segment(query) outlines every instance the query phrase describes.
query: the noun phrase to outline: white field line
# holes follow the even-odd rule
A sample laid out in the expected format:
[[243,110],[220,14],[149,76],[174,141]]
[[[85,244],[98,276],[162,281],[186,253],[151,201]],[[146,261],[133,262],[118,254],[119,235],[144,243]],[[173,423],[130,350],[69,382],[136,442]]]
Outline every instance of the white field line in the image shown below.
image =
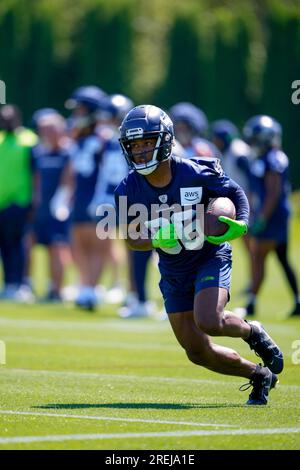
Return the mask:
[[78,415],[55,413],[33,412],[25,412],[9,410],[0,410],[0,415],[10,415],[33,416],[46,417],[57,418],[78,419],[98,421],[116,421],[121,422],[140,423],[163,424],[171,424],[188,426],[215,427],[234,427],[234,428],[238,427],[237,425],[223,424],[210,423],[190,422],[183,421],[165,420],[143,419],[134,418],[114,417],[93,416],[89,415]]
[[173,345],[155,344],[139,343],[140,344],[126,342],[98,340],[90,341],[92,340],[70,340],[66,339],[60,340],[44,338],[10,336],[2,335],[1,339],[7,342],[22,343],[34,344],[41,345],[57,345],[77,347],[98,348],[110,348],[141,350],[160,350],[181,352],[180,346]]
[[28,329],[67,330],[90,330],[94,331],[113,330],[144,333],[143,334],[164,332],[170,329],[169,322],[148,322],[141,321],[140,319],[120,320],[116,318],[115,320],[100,320],[97,322],[93,321],[87,322],[83,321],[65,320],[61,320],[57,321],[53,320],[36,320],[14,319],[4,317],[0,317],[0,326],[24,329]]
[[179,431],[155,432],[133,433],[108,433],[84,434],[62,435],[34,436],[24,436],[0,438],[0,444],[16,444],[42,442],[54,442],[98,440],[114,439],[149,438],[172,437],[211,436],[225,436],[248,435],[266,435],[300,433],[300,428],[267,428],[265,429],[251,429],[229,430],[203,430]]
[[[156,333],[166,332],[171,329],[168,321],[157,321],[149,319],[149,321],[145,321],[141,319],[133,319],[121,320],[118,318],[109,320],[89,321],[63,320],[34,320],[21,318],[19,319],[14,319],[7,317],[0,317],[0,326],[25,329],[34,328],[32,329],[63,330],[93,330],[91,331],[114,330],[128,332],[137,332],[146,334],[155,332]],[[281,335],[294,335],[295,330],[292,326],[272,324],[272,330]]]
[[77,379],[105,379],[122,380],[122,381],[126,380],[140,382],[151,382],[174,383],[189,384],[193,383],[198,384],[202,384],[206,383],[212,385],[230,385],[234,382],[228,382],[216,380],[204,379],[182,378],[170,377],[148,376],[118,374],[91,373],[67,371],[58,371],[19,369],[15,368],[7,369],[1,369],[0,377],[6,373],[30,375],[46,375],[54,377],[63,377],[61,378],[73,377]]
[[[10,369],[2,368],[0,375],[11,374],[38,375],[43,375],[55,377],[60,377],[64,378],[71,377],[78,379],[104,379],[102,380],[110,379],[115,380],[143,382],[162,383],[198,384],[221,385],[228,385],[230,386],[240,384],[240,381],[233,380],[227,381],[222,380],[202,379],[171,377],[149,376],[136,375],[114,374],[89,373],[81,372],[65,371],[43,370],[36,370],[12,368]],[[296,385],[288,385],[280,384],[280,389],[300,390],[300,386]]]

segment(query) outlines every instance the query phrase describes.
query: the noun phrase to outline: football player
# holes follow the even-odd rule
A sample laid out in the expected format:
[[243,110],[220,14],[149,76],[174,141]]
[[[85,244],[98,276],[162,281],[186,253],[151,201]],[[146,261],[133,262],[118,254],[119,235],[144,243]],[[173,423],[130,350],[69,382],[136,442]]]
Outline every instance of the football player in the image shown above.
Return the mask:
[[211,137],[213,142],[222,154],[221,161],[224,172],[232,179],[240,185],[248,195],[249,179],[249,166],[252,159],[252,153],[251,149],[243,140],[239,138],[239,132],[235,125],[229,120],[222,119],[212,122],[211,127]]
[[244,137],[257,157],[251,162],[250,169],[252,201],[251,208],[253,212],[250,229],[252,258],[252,282],[250,295],[246,311],[247,315],[255,315],[256,298],[264,278],[265,261],[270,252],[274,251],[283,268],[290,287],[294,296],[294,307],[290,316],[300,316],[300,301],[298,287],[295,273],[288,260],[288,231],[290,214],[289,197],[290,186],[288,176],[289,161],[287,155],[281,149],[282,128],[280,124],[270,116],[259,115],[251,118],[246,122],[243,131]]
[[[116,187],[120,182],[128,173],[128,166],[123,157],[119,142],[119,128],[125,116],[134,106],[132,100],[126,96],[119,94],[114,94],[106,97],[101,108],[97,113],[99,123],[97,130],[102,138],[105,142],[105,146],[101,160],[97,183],[94,196],[90,208],[91,211],[95,217],[97,207],[101,204],[114,204],[114,191]],[[129,292],[125,299],[124,305],[118,310],[118,314],[123,318],[142,317],[150,315],[153,309],[152,305],[147,299],[147,295],[145,287],[147,265],[151,257],[152,251],[144,252],[127,250],[127,257],[129,272]],[[106,299],[115,298],[120,299],[119,291],[120,289],[118,281],[119,277],[119,267],[120,261],[116,251],[116,247],[111,239],[108,238],[102,241],[105,245],[106,261],[112,269],[115,286],[107,292]]]
[[[107,95],[103,100],[101,107],[97,112],[97,124],[96,131],[100,138],[104,143],[94,195],[88,209],[91,216],[98,222],[104,214],[101,214],[101,205],[114,205],[114,190],[123,178],[127,175],[128,171],[126,163],[122,157],[122,154],[118,140],[119,134],[119,127],[124,117],[127,113],[134,105],[131,99],[126,96],[119,94]],[[120,279],[120,264],[121,260],[118,252],[118,248],[111,237],[108,237],[110,231],[98,224],[97,229],[97,233],[101,240],[101,251],[105,264],[111,270],[112,286],[106,293],[105,298],[107,302],[118,303],[124,299],[124,291],[121,286]]]
[[[237,127],[230,121],[225,119],[221,119],[211,123],[211,137],[212,141],[220,151],[222,155],[221,159],[222,167],[227,175],[241,186],[248,197],[249,194],[249,168],[253,155],[250,147],[243,140],[239,138],[239,133]],[[251,252],[249,240],[249,235],[247,234],[242,238],[249,260],[249,265],[251,265]]]
[[[118,187],[115,194],[120,223],[130,248],[137,250],[148,250],[154,248],[158,251],[161,277],[160,286],[169,320],[179,344],[184,348],[189,359],[194,363],[219,373],[248,378],[253,388],[247,403],[251,405],[263,405],[267,403],[269,390],[277,383],[277,374],[283,370],[283,354],[258,322],[246,322],[225,309],[229,297],[231,266],[231,248],[228,242],[245,234],[247,230],[249,208],[247,199],[242,189],[225,175],[217,158],[182,159],[173,155],[172,151],[174,138],[173,124],[169,116],[157,106],[143,105],[134,108],[127,114],[121,126],[120,143],[131,171]],[[180,218],[184,219],[186,214],[191,217],[200,204],[206,205],[210,199],[219,196],[229,197],[236,206],[236,220],[220,218],[228,224],[228,229],[223,236],[207,236],[204,241],[200,232],[196,239],[180,231]],[[264,366],[258,365],[243,358],[234,350],[214,344],[209,336],[226,336],[244,339],[264,361]],[[144,222],[133,214],[133,203],[148,216]],[[124,201],[129,209],[124,214]],[[169,210],[171,217],[166,216]],[[178,206],[183,210],[178,212]]]
[[69,123],[70,134],[74,141],[71,151],[71,162],[73,171],[75,175],[75,183],[73,203],[73,210],[71,218],[72,226],[72,235],[71,239],[75,264],[79,270],[80,278],[80,287],[76,301],[76,305],[85,310],[94,310],[97,304],[97,296],[95,288],[103,269],[104,260],[101,254],[101,243],[96,234],[96,223],[88,209],[93,198],[97,181],[100,161],[103,148],[103,143],[96,131],[97,121],[97,113],[106,94],[99,88],[95,86],[82,86],[74,91],[70,98],[66,103],[66,107],[72,111]]
[[73,178],[70,166],[70,142],[66,137],[66,121],[56,110],[44,109],[36,112],[33,117],[40,141],[32,150],[35,161],[36,190],[35,201],[35,209],[33,223],[33,242],[45,246],[49,255],[50,287],[44,300],[48,302],[61,302],[60,292],[62,287],[65,265],[71,258],[69,247],[69,232],[70,210],[69,204],[62,204],[62,192],[66,193],[66,198],[70,200],[71,194],[70,188]]
[[175,151],[174,154],[181,156],[192,157],[196,156],[211,157],[220,156],[220,153],[215,145],[207,139],[208,133],[208,121],[206,115],[202,110],[191,103],[187,102],[181,102],[172,106],[169,111],[170,115],[174,124],[176,139],[183,148],[184,150],[184,155],[180,155],[180,151]]
[[37,136],[31,131],[22,127],[21,113],[18,107],[13,105],[6,105],[0,108],[0,253],[2,258],[4,274],[4,285],[1,297],[13,300],[26,302],[27,298],[23,294],[22,285],[24,276],[26,253],[24,241],[27,224],[31,213],[34,182],[34,167],[31,149],[37,140]]

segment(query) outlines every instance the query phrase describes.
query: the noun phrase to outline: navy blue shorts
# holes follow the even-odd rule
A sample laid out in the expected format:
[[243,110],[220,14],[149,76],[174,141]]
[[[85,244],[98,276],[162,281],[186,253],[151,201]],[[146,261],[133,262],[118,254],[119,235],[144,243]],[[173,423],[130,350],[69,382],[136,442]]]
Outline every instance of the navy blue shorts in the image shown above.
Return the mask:
[[288,239],[288,230],[289,226],[288,222],[290,222],[286,219],[284,219],[278,225],[272,224],[268,224],[265,230],[258,234],[252,236],[259,241],[274,241],[278,243],[286,243]]
[[[252,236],[259,241],[274,241],[278,243],[286,243],[288,239],[289,225],[290,218],[289,213],[283,213],[279,213],[281,214],[276,213],[269,219],[265,228],[263,231],[257,234],[253,234]],[[250,225],[250,235],[251,233],[251,223]],[[254,220],[255,220],[254,214],[253,216]]]
[[95,223],[95,222],[94,218],[89,215],[86,209],[80,208],[82,209],[78,209],[74,210],[73,211],[71,215],[71,221],[72,225],[79,224],[91,223]]
[[211,287],[218,287],[227,289],[229,299],[229,295],[231,279],[232,261],[227,259],[217,258],[209,260],[201,265],[198,270],[184,275],[174,276],[162,276],[159,286],[163,296],[166,311],[168,314],[194,310],[194,296],[203,289]]
[[35,219],[33,226],[33,231],[35,235],[38,244],[46,246],[50,246],[56,244],[64,243],[65,244],[69,243],[69,222],[67,221],[62,222],[55,219],[49,216],[49,218],[44,219]]

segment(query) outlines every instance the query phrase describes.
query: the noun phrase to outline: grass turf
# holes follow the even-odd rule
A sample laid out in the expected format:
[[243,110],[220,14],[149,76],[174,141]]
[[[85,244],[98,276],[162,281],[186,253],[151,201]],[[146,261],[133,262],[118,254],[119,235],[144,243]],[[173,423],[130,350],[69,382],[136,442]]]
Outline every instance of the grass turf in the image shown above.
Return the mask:
[[[300,364],[293,363],[292,356],[300,361],[300,354],[293,349],[293,342],[300,339],[300,319],[286,319],[292,301],[279,267],[272,256],[269,261],[266,281],[259,299],[258,317],[284,351],[286,364],[278,387],[271,392],[268,407],[245,407],[248,392],[240,393],[237,388],[247,380],[219,375],[189,363],[176,341],[167,322],[159,322],[151,319],[123,320],[116,318],[116,307],[104,305],[93,315],[85,314],[72,307],[38,305],[24,306],[7,303],[0,303],[0,340],[5,341],[7,348],[7,365],[0,368],[0,449],[300,449],[300,429],[299,420]],[[247,267],[242,245],[238,242],[234,244],[234,263],[231,308],[243,304],[240,292],[247,282]],[[300,259],[300,218],[295,216],[292,224],[291,241],[291,258],[300,274],[296,261]],[[217,343],[232,347],[249,359],[258,360],[244,342],[237,339],[217,338]],[[157,284],[158,276],[153,266],[149,275],[148,285],[151,298],[160,299]],[[35,253],[39,283],[44,276],[41,260],[44,254],[39,250]]]

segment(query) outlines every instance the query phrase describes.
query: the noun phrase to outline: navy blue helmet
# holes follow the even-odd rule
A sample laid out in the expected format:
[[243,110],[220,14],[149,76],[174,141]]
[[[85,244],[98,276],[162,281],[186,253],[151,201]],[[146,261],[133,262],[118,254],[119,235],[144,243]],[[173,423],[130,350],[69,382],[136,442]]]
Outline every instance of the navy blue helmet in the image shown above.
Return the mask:
[[74,109],[78,105],[83,105],[87,107],[92,112],[99,108],[101,105],[104,97],[107,96],[103,90],[96,86],[91,85],[89,86],[82,86],[74,90],[70,98],[66,101],[65,105],[67,109]]
[[205,137],[208,131],[208,120],[205,114],[202,110],[191,103],[187,102],[181,102],[172,106],[169,111],[174,124],[178,122],[183,122],[189,126],[192,131],[194,135]]
[[212,138],[217,138],[221,140],[224,146],[223,150],[226,150],[230,145],[233,140],[234,139],[238,137],[239,133],[237,128],[231,121],[223,119],[215,121],[211,124],[211,132]]
[[[90,85],[92,86],[83,86],[76,89],[72,94],[70,98],[66,101],[65,106],[69,109],[73,111],[72,117],[69,122],[70,127],[74,127],[80,129],[84,128],[91,125],[95,125],[97,121],[97,112],[101,107],[103,103],[104,98],[107,96],[105,92],[98,87]],[[80,111],[80,114],[77,114],[77,110],[79,106],[83,106],[85,111],[84,112]]]
[[[130,168],[144,175],[152,173],[161,162],[166,160],[171,156],[174,137],[173,123],[169,116],[161,109],[152,105],[140,105],[132,109],[125,117],[121,125],[120,130],[121,136],[119,140],[121,146],[125,157]],[[137,164],[133,161],[133,157],[131,149],[131,143],[137,140],[145,139],[156,138],[155,148],[153,150],[152,158],[149,162],[141,164]]]
[[282,126],[273,118],[269,116],[265,115],[258,115],[249,119],[245,124],[243,130],[243,135],[246,142],[252,147],[258,150],[259,154],[271,148],[281,148]]

